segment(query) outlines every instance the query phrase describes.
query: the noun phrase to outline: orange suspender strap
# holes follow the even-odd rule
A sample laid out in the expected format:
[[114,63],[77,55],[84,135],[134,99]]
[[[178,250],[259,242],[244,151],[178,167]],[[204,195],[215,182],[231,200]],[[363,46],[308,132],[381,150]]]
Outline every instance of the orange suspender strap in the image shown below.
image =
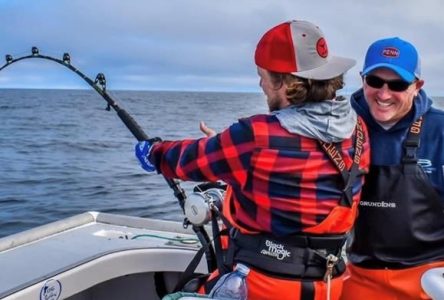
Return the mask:
[[362,152],[363,154],[363,146],[365,139],[362,126],[360,118],[358,120],[356,126],[355,152],[352,165],[349,171],[346,170],[346,165],[344,160],[340,149],[337,143],[328,143],[318,140],[322,148],[339,171],[341,173],[345,186],[343,190],[343,197],[341,198],[340,205],[350,207],[352,206],[353,202],[352,185],[359,173],[359,168]]

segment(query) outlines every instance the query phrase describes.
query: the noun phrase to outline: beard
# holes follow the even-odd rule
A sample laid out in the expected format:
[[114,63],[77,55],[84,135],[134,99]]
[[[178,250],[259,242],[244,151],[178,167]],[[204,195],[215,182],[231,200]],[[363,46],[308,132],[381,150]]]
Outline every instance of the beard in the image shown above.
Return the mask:
[[267,102],[269,108],[269,112],[273,112],[279,110],[280,110],[281,103],[280,99],[276,98],[269,98],[268,97]]

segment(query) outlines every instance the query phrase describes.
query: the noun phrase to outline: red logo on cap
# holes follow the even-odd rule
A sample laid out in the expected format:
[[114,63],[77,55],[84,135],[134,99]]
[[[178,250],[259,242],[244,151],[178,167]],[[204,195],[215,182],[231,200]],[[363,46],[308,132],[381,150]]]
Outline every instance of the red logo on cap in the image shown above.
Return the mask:
[[317,52],[322,58],[326,58],[328,55],[328,49],[327,44],[324,38],[320,38],[317,42],[316,44],[316,48]]
[[393,58],[399,57],[400,51],[396,48],[392,47],[388,47],[383,49],[382,54],[383,56]]

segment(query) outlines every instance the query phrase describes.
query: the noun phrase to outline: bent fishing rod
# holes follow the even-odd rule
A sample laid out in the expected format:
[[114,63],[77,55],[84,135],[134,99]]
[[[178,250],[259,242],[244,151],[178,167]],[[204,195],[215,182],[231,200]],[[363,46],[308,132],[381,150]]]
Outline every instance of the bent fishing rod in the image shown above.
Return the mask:
[[[138,141],[143,141],[149,139],[148,135],[144,132],[132,116],[125,110],[118,105],[117,101],[112,98],[106,91],[106,79],[104,73],[98,73],[94,81],[71,64],[71,58],[69,53],[64,53],[61,60],[47,55],[40,54],[38,47],[32,47],[30,55],[27,55],[16,58],[9,54],[5,55],[6,63],[0,67],[0,71],[13,64],[19,61],[27,59],[43,59],[52,61],[64,66],[74,72],[90,85],[107,103],[107,107],[106,110],[110,111],[111,106],[113,108],[121,120],[131,132]],[[184,205],[186,197],[185,191],[180,186],[179,181],[164,176],[165,179],[170,188],[174,191],[174,195],[177,199],[182,210],[184,213]],[[203,227],[192,225],[193,230],[197,235],[202,244],[209,243],[210,239]],[[214,266],[214,253],[211,248],[212,253],[208,253],[207,257],[209,268]],[[184,219],[184,228],[190,224]]]
[[[62,59],[60,59],[45,55],[40,55],[38,47],[32,47],[32,53],[33,54],[15,58],[8,54],[5,56],[6,62],[0,69],[0,71],[13,64],[21,60],[37,58],[38,59],[43,59],[53,61],[66,67],[81,77],[85,81],[99,94],[107,101],[107,110],[109,111],[111,107],[115,110],[118,116],[139,142],[140,141],[148,140],[149,138],[134,119],[134,118],[129,115],[127,111],[121,108],[118,104],[106,91],[106,79],[104,73],[98,73],[94,81],[72,65],[69,53],[64,53]],[[177,180],[165,178],[168,184],[173,190],[176,197],[179,201],[181,208],[183,209],[186,196],[184,191],[180,186]]]

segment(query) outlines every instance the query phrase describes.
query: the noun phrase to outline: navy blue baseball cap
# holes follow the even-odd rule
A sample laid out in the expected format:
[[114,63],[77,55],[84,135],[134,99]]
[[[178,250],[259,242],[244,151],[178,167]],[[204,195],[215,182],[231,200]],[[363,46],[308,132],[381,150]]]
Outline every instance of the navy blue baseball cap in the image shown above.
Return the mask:
[[413,82],[416,78],[420,79],[421,68],[420,59],[417,51],[414,46],[410,43],[397,37],[378,40],[369,46],[366,55],[363,70],[360,75],[364,76],[379,68],[386,68],[391,70],[398,74],[402,79],[408,82]]

